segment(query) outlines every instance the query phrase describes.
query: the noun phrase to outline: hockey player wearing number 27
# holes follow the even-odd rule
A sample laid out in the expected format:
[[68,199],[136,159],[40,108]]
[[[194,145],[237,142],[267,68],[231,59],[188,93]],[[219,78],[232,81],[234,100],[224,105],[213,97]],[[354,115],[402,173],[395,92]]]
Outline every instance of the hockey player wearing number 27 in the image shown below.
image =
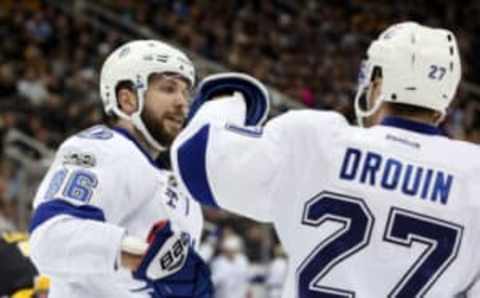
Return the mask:
[[152,297],[156,298],[187,297],[211,298],[212,290],[208,268],[195,252],[202,230],[203,220],[200,205],[178,191],[172,173],[156,157],[165,152],[181,129],[188,110],[188,102],[194,82],[194,66],[184,53],[162,42],[151,40],[137,40],[123,45],[110,54],[102,67],[100,79],[100,92],[105,111],[111,118],[111,127],[101,125],[93,127],[69,138],[61,145],[51,166],[39,188],[34,201],[34,213],[31,224],[31,256],[39,271],[51,277],[50,298],[99,297],[103,298]]
[[339,113],[320,111],[291,111],[262,125],[269,98],[258,81],[253,84],[234,82],[234,74],[217,75],[204,80],[192,106],[193,117],[174,142],[171,151],[172,165],[182,187],[201,203],[219,207],[248,216],[260,221],[273,223],[289,257],[289,266],[283,298],[351,297],[362,298],[398,297],[402,298],[423,297],[427,298],[480,297],[480,257],[476,251],[480,245],[480,149],[475,145],[443,137],[438,128],[455,94],[461,75],[460,57],[454,34],[447,30],[431,28],[410,22],[390,26],[370,46],[360,76],[360,86],[354,103],[360,127],[350,125]]

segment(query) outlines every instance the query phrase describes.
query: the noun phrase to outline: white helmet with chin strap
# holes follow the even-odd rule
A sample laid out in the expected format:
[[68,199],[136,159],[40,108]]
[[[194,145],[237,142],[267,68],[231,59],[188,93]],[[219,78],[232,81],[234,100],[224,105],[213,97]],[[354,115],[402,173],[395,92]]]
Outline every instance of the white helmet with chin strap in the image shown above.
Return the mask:
[[[360,125],[363,125],[362,118],[372,116],[384,102],[400,103],[435,110],[445,115],[448,107],[454,96],[461,77],[461,67],[458,47],[454,34],[448,30],[431,28],[412,22],[405,22],[391,26],[382,33],[377,40],[373,41],[367,52],[367,60],[363,62],[359,77],[359,85],[355,100],[355,112]],[[381,95],[370,109],[362,109],[360,102],[361,98],[373,80],[373,75],[379,70],[382,76]]]
[[[195,82],[195,73],[193,64],[187,56],[179,50],[169,45],[159,41],[153,40],[136,40],[125,44],[115,50],[108,56],[102,67],[100,77],[100,92],[105,112],[109,115],[116,115],[117,117],[131,121],[135,128],[139,130],[150,145],[157,150],[165,150],[165,147],[158,142],[151,134],[146,127],[141,117],[144,106],[144,94],[148,87],[148,80],[150,75],[158,73],[172,73],[177,74],[186,80],[192,88]],[[116,88],[119,82],[131,81],[138,97],[138,110],[131,115],[128,115],[121,110],[116,95]]]

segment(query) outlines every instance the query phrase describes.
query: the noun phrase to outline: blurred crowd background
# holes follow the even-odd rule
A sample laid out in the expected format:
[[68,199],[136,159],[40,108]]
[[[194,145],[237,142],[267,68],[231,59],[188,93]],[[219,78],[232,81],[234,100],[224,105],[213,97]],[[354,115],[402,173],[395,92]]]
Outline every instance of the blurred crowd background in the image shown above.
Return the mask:
[[[358,69],[369,42],[391,23],[407,20],[414,20],[428,25],[446,27],[456,34],[462,56],[463,81],[443,129],[449,137],[480,143],[480,60],[474,55],[480,51],[480,1],[415,0],[391,1],[357,0],[274,0],[270,1],[250,0],[209,1],[205,0],[94,0],[0,0],[0,150],[0,229],[24,229],[28,223],[30,205],[33,193],[55,150],[65,137],[100,121],[103,117],[98,91],[98,72],[107,54],[118,45],[132,38],[157,37],[185,48],[200,65],[199,78],[210,72],[225,69],[247,72],[265,82],[276,91],[275,114],[294,108],[334,109],[343,113],[353,121],[352,99],[355,92]],[[205,210],[210,223],[207,241],[212,256],[222,255],[222,234],[240,238],[225,243],[236,244],[251,263],[268,264],[274,257],[283,258],[272,229],[224,212]]]

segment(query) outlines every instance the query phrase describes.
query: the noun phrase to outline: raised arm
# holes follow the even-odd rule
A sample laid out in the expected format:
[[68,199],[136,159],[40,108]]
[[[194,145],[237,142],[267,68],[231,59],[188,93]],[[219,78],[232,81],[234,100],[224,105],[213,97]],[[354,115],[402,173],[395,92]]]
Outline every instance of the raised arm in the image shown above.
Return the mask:
[[188,125],[173,144],[171,155],[173,168],[180,182],[193,198],[205,205],[221,207],[233,212],[239,213],[260,221],[272,222],[271,206],[274,202],[274,192],[282,172],[282,165],[289,154],[282,145],[281,128],[275,121],[268,123],[265,128],[261,126],[267,115],[269,106],[268,93],[261,83],[251,77],[235,74],[224,74],[208,78],[201,83],[193,107],[193,114]]

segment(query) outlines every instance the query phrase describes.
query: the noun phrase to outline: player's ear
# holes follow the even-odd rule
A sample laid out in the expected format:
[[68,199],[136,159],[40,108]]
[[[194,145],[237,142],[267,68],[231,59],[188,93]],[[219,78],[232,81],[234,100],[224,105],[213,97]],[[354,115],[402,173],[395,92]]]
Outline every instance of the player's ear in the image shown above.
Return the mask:
[[370,109],[375,106],[376,101],[379,100],[381,94],[382,86],[382,81],[381,69],[377,68],[374,71],[370,85],[370,91],[368,95],[368,108]]
[[118,90],[117,95],[118,104],[121,110],[127,114],[130,115],[137,111],[138,105],[138,103],[136,95],[133,91],[128,89],[129,88],[120,88],[122,89]]

